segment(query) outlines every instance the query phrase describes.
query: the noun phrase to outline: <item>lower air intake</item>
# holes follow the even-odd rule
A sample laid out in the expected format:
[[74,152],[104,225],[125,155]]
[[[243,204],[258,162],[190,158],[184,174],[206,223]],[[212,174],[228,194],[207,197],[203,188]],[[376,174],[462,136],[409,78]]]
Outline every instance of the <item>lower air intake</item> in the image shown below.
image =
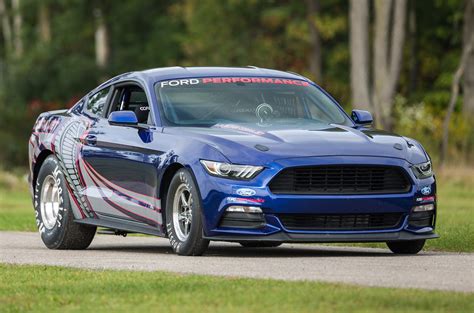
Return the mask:
[[351,214],[337,215],[333,214],[329,215],[311,214],[282,214],[278,215],[279,218],[284,227],[289,230],[300,230],[327,231],[331,230],[336,231],[379,230],[396,228],[401,224],[403,215],[402,213],[379,213],[375,214]]

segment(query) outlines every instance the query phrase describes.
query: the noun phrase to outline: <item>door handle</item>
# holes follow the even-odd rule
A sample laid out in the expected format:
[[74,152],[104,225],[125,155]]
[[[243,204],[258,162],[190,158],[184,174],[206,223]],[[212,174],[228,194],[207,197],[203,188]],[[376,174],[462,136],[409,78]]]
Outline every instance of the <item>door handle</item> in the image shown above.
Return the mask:
[[95,146],[97,143],[97,137],[94,135],[88,135],[84,138],[84,142],[82,142],[86,145]]

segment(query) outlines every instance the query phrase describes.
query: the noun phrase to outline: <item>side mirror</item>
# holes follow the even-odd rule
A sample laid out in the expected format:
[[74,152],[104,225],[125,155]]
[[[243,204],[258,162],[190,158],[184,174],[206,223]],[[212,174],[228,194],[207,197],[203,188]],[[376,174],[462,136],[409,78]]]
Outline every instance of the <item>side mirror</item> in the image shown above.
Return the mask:
[[116,112],[112,112],[109,116],[108,121],[110,125],[123,126],[137,126],[138,122],[137,116],[136,115],[134,111],[114,111]]
[[373,118],[370,112],[362,110],[353,110],[351,114],[351,117],[353,121],[357,124],[372,124],[373,122]]

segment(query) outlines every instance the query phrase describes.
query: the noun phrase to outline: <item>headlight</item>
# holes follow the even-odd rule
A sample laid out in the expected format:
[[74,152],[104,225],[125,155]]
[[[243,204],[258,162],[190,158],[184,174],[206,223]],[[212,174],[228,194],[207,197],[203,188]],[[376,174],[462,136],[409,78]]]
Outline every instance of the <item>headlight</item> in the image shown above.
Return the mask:
[[216,176],[221,177],[232,179],[245,180],[249,180],[255,177],[259,173],[263,170],[263,167],[259,166],[241,165],[231,164],[212,161],[204,160],[200,160],[201,163],[209,174]]
[[431,161],[427,161],[429,162],[426,162],[414,165],[411,168],[414,174],[418,179],[422,179],[430,177],[433,175],[432,166]]

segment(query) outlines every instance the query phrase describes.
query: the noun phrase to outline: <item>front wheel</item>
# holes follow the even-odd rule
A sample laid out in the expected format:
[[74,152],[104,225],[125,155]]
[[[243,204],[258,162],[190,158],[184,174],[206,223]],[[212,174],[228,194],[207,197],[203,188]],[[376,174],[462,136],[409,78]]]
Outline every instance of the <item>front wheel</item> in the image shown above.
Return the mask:
[[195,255],[203,255],[210,242],[202,237],[203,232],[202,213],[201,200],[197,188],[189,171],[185,169],[180,169],[174,176],[170,184],[166,200],[166,226],[170,242],[175,253],[186,256]]
[[393,253],[398,254],[416,254],[422,250],[424,246],[425,242],[425,240],[414,240],[412,241],[399,241],[387,242],[388,247]]

